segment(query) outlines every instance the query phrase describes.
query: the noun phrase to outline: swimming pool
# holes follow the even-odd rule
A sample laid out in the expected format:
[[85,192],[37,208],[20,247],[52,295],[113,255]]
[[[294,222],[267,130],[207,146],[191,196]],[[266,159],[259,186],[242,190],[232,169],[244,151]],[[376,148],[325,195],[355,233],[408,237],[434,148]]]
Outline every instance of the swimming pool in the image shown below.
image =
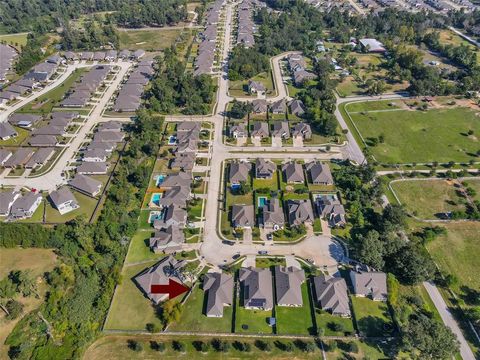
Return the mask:
[[149,215],[149,223],[152,223],[156,220],[163,220],[162,212],[160,211],[151,211]]
[[232,191],[236,191],[236,190],[240,189],[241,185],[239,184],[233,183],[235,184],[231,184],[231,189]]
[[263,207],[263,206],[268,204],[268,199],[265,197],[258,197],[258,207]]
[[162,193],[153,193],[151,197],[150,206],[160,206],[160,203],[159,203],[162,196]]
[[157,187],[162,184],[165,178],[165,175],[161,174],[157,176],[156,179],[156,185]]
[[176,136],[172,135],[169,137],[168,144],[169,145],[175,145],[176,143]]

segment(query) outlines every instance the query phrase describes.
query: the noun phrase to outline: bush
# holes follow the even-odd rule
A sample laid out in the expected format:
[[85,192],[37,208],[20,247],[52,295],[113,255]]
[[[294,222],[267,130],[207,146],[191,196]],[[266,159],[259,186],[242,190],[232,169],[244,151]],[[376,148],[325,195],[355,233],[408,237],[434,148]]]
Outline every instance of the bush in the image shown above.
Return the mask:
[[23,312],[24,307],[23,304],[13,299],[9,299],[5,306],[5,307],[8,312],[8,314],[6,317],[7,319],[12,320],[18,318]]
[[175,351],[184,353],[185,351],[185,346],[183,342],[178,341],[174,340],[176,341],[172,341],[172,349]]
[[152,333],[156,333],[160,331],[160,329],[158,325],[151,323],[147,323],[146,326],[146,330]]
[[137,352],[139,352],[143,350],[143,348],[141,344],[138,341],[134,340],[128,340],[127,343],[129,348],[134,351]]

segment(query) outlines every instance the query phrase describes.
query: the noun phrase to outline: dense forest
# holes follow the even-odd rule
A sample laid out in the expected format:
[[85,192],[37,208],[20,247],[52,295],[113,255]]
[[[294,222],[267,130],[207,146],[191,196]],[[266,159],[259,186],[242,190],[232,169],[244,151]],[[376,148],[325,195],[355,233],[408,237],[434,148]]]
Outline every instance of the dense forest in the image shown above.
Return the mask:
[[120,279],[120,272],[130,239],[136,231],[139,210],[144,193],[148,184],[149,174],[159,148],[160,139],[158,135],[162,130],[162,122],[149,116],[147,112],[141,110],[130,130],[130,142],[120,161],[116,171],[100,216],[96,223],[90,224],[79,218],[49,230],[40,225],[15,223],[11,224],[0,223],[0,246],[9,247],[21,246],[54,248],[62,263],[45,276],[50,289],[45,300],[41,307],[23,318],[6,340],[11,358],[26,359],[71,359],[79,357],[84,346],[94,340],[102,326],[116,285]]
[[185,71],[185,64],[178,60],[174,49],[166,49],[162,58],[158,59],[158,71],[151,83],[151,87],[146,96],[151,110],[162,113],[173,113],[179,111],[186,115],[201,114],[207,114],[211,112],[211,105],[215,97],[216,86],[211,76],[207,75],[194,76],[193,73]]
[[186,18],[187,14],[184,0],[145,0],[140,3],[132,0],[61,0],[57,1],[39,0],[1,0],[0,5],[0,31],[10,33],[29,31],[43,33],[55,30],[57,26],[62,26],[71,19],[77,19],[82,15],[105,11],[115,12],[109,15],[121,25],[130,27],[153,26],[162,26],[175,23]]
[[241,45],[235,47],[231,53],[229,61],[229,68],[228,75],[230,80],[234,81],[239,80],[243,80],[251,78],[258,74],[269,70],[269,58],[254,48],[246,48]]

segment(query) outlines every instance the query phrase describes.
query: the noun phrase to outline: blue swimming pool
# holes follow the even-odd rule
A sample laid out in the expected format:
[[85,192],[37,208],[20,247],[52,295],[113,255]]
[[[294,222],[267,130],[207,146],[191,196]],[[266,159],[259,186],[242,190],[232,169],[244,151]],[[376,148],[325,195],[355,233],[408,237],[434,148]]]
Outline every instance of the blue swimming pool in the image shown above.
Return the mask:
[[176,143],[176,136],[172,135],[169,137],[168,144],[169,145],[175,145]]
[[263,206],[268,204],[268,199],[265,197],[258,197],[258,207],[263,207]]
[[156,220],[161,220],[163,219],[162,212],[160,211],[151,211],[149,217],[149,223],[153,223]]
[[153,193],[151,197],[151,201],[150,202],[151,206],[160,206],[160,203],[159,203],[162,196],[162,193]]
[[231,190],[234,191],[240,189],[241,185],[239,184],[231,184]]
[[162,184],[165,178],[165,175],[161,174],[162,175],[158,175],[156,179],[156,186],[158,186]]

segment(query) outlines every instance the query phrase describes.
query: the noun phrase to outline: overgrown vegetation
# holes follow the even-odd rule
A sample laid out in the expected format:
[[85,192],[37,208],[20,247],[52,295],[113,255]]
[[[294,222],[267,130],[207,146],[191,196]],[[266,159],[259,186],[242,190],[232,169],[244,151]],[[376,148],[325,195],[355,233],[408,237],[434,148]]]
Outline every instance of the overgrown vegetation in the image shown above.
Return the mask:
[[229,59],[229,67],[228,76],[231,81],[251,79],[251,78],[258,74],[269,70],[269,58],[254,48],[246,48],[240,45],[234,48]]
[[83,347],[95,338],[103,323],[115,287],[119,280],[119,275],[129,240],[136,230],[138,213],[148,183],[149,173],[160,144],[161,121],[153,118],[145,111],[140,111],[130,130],[130,142],[122,157],[109,189],[102,213],[95,224],[89,224],[79,218],[51,229],[23,224],[1,224],[2,246],[13,247],[19,245],[37,247],[54,247],[63,263],[48,274],[46,279],[50,287],[45,303],[36,311],[26,316],[16,327],[6,341],[11,358],[75,358],[79,356]]

